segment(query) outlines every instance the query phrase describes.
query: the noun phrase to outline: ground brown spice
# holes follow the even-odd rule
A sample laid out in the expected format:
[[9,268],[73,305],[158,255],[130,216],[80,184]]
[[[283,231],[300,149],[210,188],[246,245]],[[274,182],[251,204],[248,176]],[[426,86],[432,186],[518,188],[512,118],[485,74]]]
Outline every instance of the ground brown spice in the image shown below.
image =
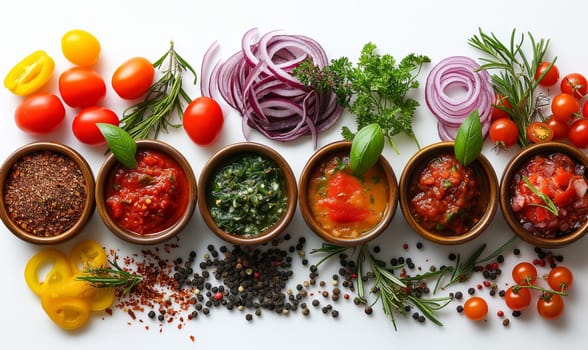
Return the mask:
[[8,214],[13,221],[21,228],[32,234],[43,237],[49,237],[58,235],[68,230],[79,220],[87,197],[87,187],[81,171],[77,164],[69,157],[60,153],[51,151],[42,151],[27,155],[15,162],[7,177],[4,196]]

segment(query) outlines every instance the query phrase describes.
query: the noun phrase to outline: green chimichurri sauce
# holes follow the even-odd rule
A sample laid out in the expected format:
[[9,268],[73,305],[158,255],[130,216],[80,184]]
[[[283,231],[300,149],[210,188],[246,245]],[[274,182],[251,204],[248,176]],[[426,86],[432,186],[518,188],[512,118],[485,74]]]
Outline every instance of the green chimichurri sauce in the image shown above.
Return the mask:
[[246,153],[227,164],[215,173],[209,186],[208,201],[211,215],[220,229],[235,235],[250,236],[258,234],[272,226],[280,219],[286,208],[287,204],[284,176],[281,170],[275,162],[261,155],[253,153]]

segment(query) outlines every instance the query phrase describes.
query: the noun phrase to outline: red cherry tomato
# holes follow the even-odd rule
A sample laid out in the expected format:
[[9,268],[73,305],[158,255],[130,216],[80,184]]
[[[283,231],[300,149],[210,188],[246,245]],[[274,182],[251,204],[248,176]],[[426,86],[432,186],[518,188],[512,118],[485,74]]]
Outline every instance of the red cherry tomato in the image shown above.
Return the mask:
[[529,285],[534,284],[537,278],[538,274],[536,267],[532,263],[526,262],[520,262],[513,267],[512,272],[512,277],[517,285]]
[[500,147],[507,148],[517,143],[519,135],[518,127],[514,121],[509,118],[501,118],[493,121],[492,122],[489,129],[489,135],[491,139],[494,144]]
[[515,286],[511,286],[506,290],[504,298],[507,306],[512,310],[517,311],[521,311],[525,309],[530,305],[531,301],[531,295],[530,291],[526,288],[518,288]]
[[557,266],[551,269],[547,277],[548,284],[553,290],[558,291],[565,291],[572,285],[573,279],[573,275],[571,271],[567,268],[563,266]]
[[575,146],[579,148],[584,148],[588,147],[588,119],[578,119],[571,124],[569,130],[568,137],[571,143]]
[[86,67],[72,67],[63,72],[59,78],[59,91],[64,102],[69,106],[75,108],[83,108],[97,105],[105,96],[106,92],[106,86],[102,77],[93,69]]
[[553,138],[554,140],[558,140],[563,139],[567,137],[569,132],[569,128],[567,123],[563,123],[559,121],[552,116],[547,120],[548,127],[549,126],[553,132]]
[[588,100],[587,100],[583,103],[582,108],[582,116],[586,118],[588,118]]
[[193,142],[199,145],[204,146],[208,145],[214,142],[220,133],[224,123],[224,119],[221,107],[214,99],[204,96],[195,99],[188,105],[183,114],[183,126],[186,132]]
[[23,131],[34,134],[45,134],[57,128],[65,118],[65,109],[59,97],[53,94],[45,93],[39,93],[27,96],[17,107],[15,111],[15,121],[17,126]]
[[500,94],[496,94],[494,103],[492,109],[492,120],[494,120],[504,118],[508,118],[511,116],[506,111],[500,108],[501,107],[507,109],[511,109],[512,107],[511,105],[506,98],[506,97]]
[[551,320],[556,319],[561,316],[564,310],[564,303],[563,299],[560,295],[556,294],[549,295],[545,294],[538,298],[537,303],[537,308],[538,312],[543,318]]
[[80,111],[75,117],[72,124],[72,129],[75,136],[80,142],[91,145],[97,146],[105,143],[105,139],[96,124],[99,123],[107,123],[119,126],[119,119],[115,112],[109,109],[102,107],[89,107]]
[[120,65],[113,74],[111,81],[112,87],[121,98],[126,99],[135,99],[144,95],[152,85],[155,72],[153,65],[150,61],[142,57],[133,57]]
[[560,88],[561,92],[571,95],[576,98],[581,98],[585,96],[588,91],[588,82],[585,76],[579,73],[571,73],[564,76],[560,84]]
[[549,69],[550,62],[541,62],[538,66],[534,78],[537,81],[541,75],[546,71],[547,71],[543,77],[539,82],[539,85],[546,87],[550,87],[556,84],[559,79],[559,71],[557,67],[553,64]]
[[483,320],[487,316],[488,310],[488,306],[485,300],[481,297],[473,296],[466,301],[464,305],[464,313],[470,320],[477,321]]
[[570,94],[562,93],[555,96],[552,100],[551,107],[552,113],[554,118],[563,123],[567,123],[579,112],[580,106],[578,100]]
[[552,130],[547,123],[543,122],[532,122],[527,129],[527,137],[532,143],[536,143],[547,142],[553,140],[554,134]]

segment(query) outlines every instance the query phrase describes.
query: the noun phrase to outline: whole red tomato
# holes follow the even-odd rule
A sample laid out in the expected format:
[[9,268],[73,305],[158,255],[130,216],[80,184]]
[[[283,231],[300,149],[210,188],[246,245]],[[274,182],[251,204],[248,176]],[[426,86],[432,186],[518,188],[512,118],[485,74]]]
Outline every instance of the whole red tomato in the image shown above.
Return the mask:
[[575,121],[571,124],[569,130],[568,137],[571,143],[575,146],[579,148],[584,148],[588,147],[588,119],[581,118]]
[[566,93],[562,93],[553,97],[551,104],[551,110],[554,118],[563,123],[567,123],[579,112],[580,106],[578,100],[570,94]]
[[16,125],[22,130],[34,134],[44,134],[52,131],[60,125],[64,119],[65,115],[65,109],[59,97],[53,94],[45,93],[39,93],[27,96],[17,107],[15,111],[15,119]]
[[508,101],[505,96],[504,96],[500,94],[496,94],[495,96],[495,100],[492,109],[492,113],[491,115],[493,120],[504,118],[508,118],[511,116],[504,109],[508,110],[512,108],[511,104]]
[[555,117],[552,116],[548,118],[547,123],[553,132],[553,139],[555,140],[559,140],[563,139],[567,137],[569,132],[569,127],[567,123],[563,123],[557,120]]
[[519,135],[518,127],[514,121],[509,118],[501,118],[493,121],[492,122],[489,129],[489,135],[493,143],[499,147],[503,148],[507,148],[517,143]]
[[104,81],[100,74],[91,68],[85,67],[79,67],[75,66],[66,70],[59,76],[59,91],[64,102],[69,106],[75,108],[83,108],[97,105],[106,95],[106,86]]
[[203,96],[195,99],[188,105],[183,115],[183,126],[186,132],[193,142],[199,145],[204,146],[208,145],[214,142],[220,133],[224,123],[224,119],[222,110],[219,104],[213,99],[209,97]]
[[135,99],[144,95],[152,85],[155,72],[153,65],[150,61],[142,57],[133,57],[120,65],[113,74],[111,81],[112,87],[121,98],[126,99]]
[[560,84],[560,88],[562,93],[570,94],[576,98],[581,98],[585,96],[588,91],[588,82],[586,78],[583,74],[577,73],[569,73],[563,77]]
[[96,146],[104,144],[106,141],[96,124],[99,123],[107,123],[118,126],[119,124],[119,119],[115,112],[106,108],[93,106],[95,107],[89,107],[81,110],[75,117],[72,124],[72,130],[76,138],[81,142],[90,145]]
[[[549,69],[551,62],[542,62],[538,65],[534,79],[538,80],[541,74],[545,74],[541,80],[539,81],[539,85],[546,87],[550,87],[556,84],[559,79],[559,71],[557,67],[553,64]],[[547,71],[547,73],[543,72]]]

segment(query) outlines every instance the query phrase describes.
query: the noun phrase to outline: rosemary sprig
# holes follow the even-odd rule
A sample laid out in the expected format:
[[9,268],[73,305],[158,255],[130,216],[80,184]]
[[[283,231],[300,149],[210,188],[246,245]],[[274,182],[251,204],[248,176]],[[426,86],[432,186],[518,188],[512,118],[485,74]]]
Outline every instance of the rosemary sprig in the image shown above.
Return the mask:
[[[526,49],[524,45],[525,37],[523,33],[518,39],[515,28],[512,32],[509,43],[505,46],[493,33],[487,34],[479,28],[479,36],[475,35],[467,41],[471,46],[485,52],[489,57],[479,58],[483,62],[479,70],[498,70],[500,74],[491,74],[494,87],[496,93],[504,95],[512,107],[508,112],[519,128],[519,136],[518,141],[521,146],[526,146],[528,142],[527,137],[527,130],[530,124],[536,119],[538,115],[542,117],[541,108],[549,104],[547,97],[542,94],[536,96],[535,91],[539,82],[549,69],[546,69],[542,76],[535,80],[534,76],[538,66],[543,60],[549,45],[549,40],[543,39],[536,41],[532,35],[527,33],[531,43],[532,53],[530,60],[526,54]],[[550,63],[549,68],[554,64],[557,58]]]
[[557,217],[558,215],[558,209],[554,202],[552,201],[550,197],[545,194],[541,192],[530,182],[526,176],[523,176],[522,178],[528,188],[538,197],[546,204],[530,203],[530,205],[541,207],[547,210]]
[[[384,312],[391,320],[397,330],[395,315],[399,314],[404,316],[408,315],[407,307],[417,307],[425,317],[437,325],[443,326],[438,317],[438,312],[451,301],[451,297],[443,297],[427,298],[422,296],[416,291],[423,283],[427,279],[434,277],[441,272],[430,272],[422,275],[412,276],[399,276],[394,274],[394,270],[403,267],[399,266],[388,267],[386,263],[374,257],[370,252],[369,247],[365,244],[354,250],[352,254],[357,254],[356,259],[358,300],[362,303],[367,304],[366,287],[364,280],[373,279],[373,284],[370,290],[376,297],[372,304],[380,302]],[[315,265],[315,267],[337,254],[337,255],[351,248],[334,246],[326,243],[321,248],[312,250],[311,253],[321,253],[328,254]]]
[[109,260],[109,264],[114,268],[103,267],[95,268],[91,268],[83,271],[83,275],[77,276],[77,279],[88,282],[97,288],[124,288],[123,294],[127,294],[141,283],[143,279],[143,276],[131,273],[123,269],[117,264],[116,260]]
[[121,128],[126,131],[135,139],[148,138],[151,134],[156,139],[161,131],[167,132],[169,127],[177,128],[182,125],[179,123],[172,123],[171,116],[174,111],[181,120],[185,104],[191,103],[191,98],[184,89],[182,76],[184,71],[189,70],[194,76],[194,85],[197,80],[197,75],[195,71],[188,62],[183,59],[175,50],[173,40],[169,49],[163,56],[153,63],[154,67],[162,72],[161,76],[149,89],[143,101],[137,103],[129,107],[123,112],[123,116],[121,120]]

